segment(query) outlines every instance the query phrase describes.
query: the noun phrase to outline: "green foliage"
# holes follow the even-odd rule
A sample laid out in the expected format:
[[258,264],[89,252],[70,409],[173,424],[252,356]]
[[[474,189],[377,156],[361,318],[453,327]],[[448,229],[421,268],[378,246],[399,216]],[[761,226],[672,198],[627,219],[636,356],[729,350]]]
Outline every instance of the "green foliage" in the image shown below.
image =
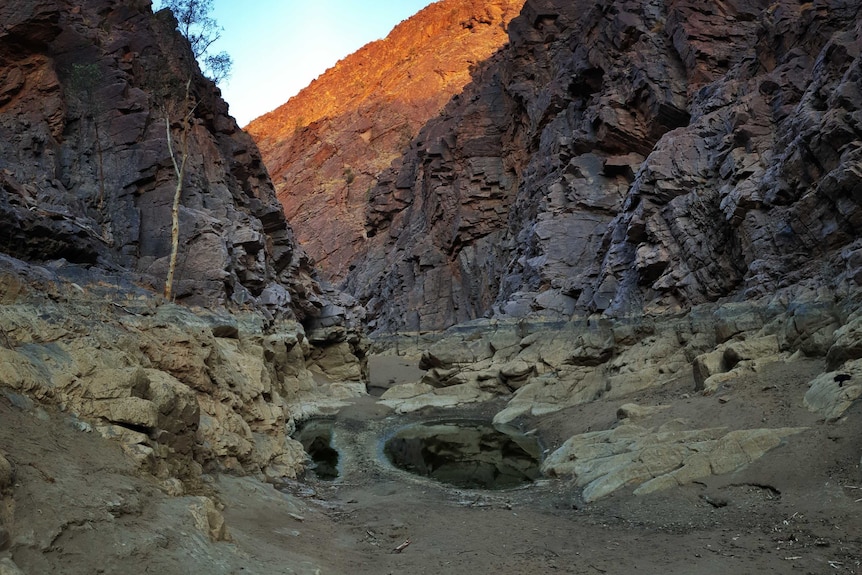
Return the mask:
[[355,175],[351,168],[346,168],[343,173],[345,178],[345,181],[348,186],[354,182],[355,180]]
[[218,84],[229,77],[233,62],[229,54],[223,51],[215,54],[210,53],[210,49],[215,42],[219,40],[223,29],[210,15],[212,8],[212,0],[162,0],[161,7],[170,9],[178,22],[178,29],[188,40],[194,55],[200,64],[205,75]]
[[217,54],[204,56],[203,61],[205,74],[216,84],[228,79],[232,66],[232,59],[226,52],[222,51]]

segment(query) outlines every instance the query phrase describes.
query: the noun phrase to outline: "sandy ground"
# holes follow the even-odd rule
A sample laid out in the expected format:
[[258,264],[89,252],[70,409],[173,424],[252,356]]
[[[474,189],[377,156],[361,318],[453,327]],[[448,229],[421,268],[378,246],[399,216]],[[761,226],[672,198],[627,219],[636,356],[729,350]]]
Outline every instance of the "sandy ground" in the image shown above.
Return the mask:
[[[24,573],[152,573],[395,574],[660,573],[671,574],[862,573],[862,478],[858,464],[862,449],[862,405],[857,404],[838,422],[824,423],[804,410],[801,399],[813,374],[823,370],[818,361],[773,365],[722,396],[695,395],[690,379],[615,402],[601,401],[521,423],[537,429],[547,449],[553,449],[572,434],[614,426],[618,405],[633,401],[646,405],[669,404],[673,407],[642,423],[646,426],[681,417],[700,427],[728,425],[734,428],[810,426],[744,470],[640,498],[625,490],[587,506],[581,502],[578,491],[565,481],[545,479],[522,489],[492,492],[454,489],[394,469],[381,458],[381,439],[414,420],[452,415],[448,412],[395,417],[372,397],[364,398],[337,414],[333,441],[342,452],[341,478],[327,482],[310,477],[275,488],[251,478],[206,475],[204,482],[183,496],[170,496],[157,480],[137,473],[116,444],[78,430],[68,415],[0,397],[0,446],[16,469],[16,482],[0,508],[12,520],[5,546],[0,532],[0,558],[12,558]],[[231,541],[211,542],[195,524],[193,512],[202,494],[216,501],[227,523]],[[374,359],[375,379],[383,386],[415,377],[415,368],[403,358]],[[503,403],[458,410],[459,417],[490,417]]]

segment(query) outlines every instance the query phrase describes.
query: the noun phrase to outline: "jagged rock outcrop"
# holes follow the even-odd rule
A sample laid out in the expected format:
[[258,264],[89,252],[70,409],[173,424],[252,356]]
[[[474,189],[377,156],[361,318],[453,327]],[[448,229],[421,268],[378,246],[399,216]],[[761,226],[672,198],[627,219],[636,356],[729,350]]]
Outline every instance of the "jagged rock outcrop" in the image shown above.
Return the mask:
[[441,333],[431,332],[420,337],[400,335],[379,339],[381,344],[400,349],[400,353],[418,358],[418,367],[426,372],[420,379],[390,387],[382,396],[382,402],[402,414],[430,407],[453,407],[504,397],[508,405],[494,416],[495,423],[506,424],[521,417],[538,418],[574,406],[605,400],[621,400],[646,390],[662,388],[684,378],[692,381],[690,391],[707,397],[722,396],[769,366],[835,357],[828,371],[811,380],[803,401],[811,411],[833,419],[839,417],[862,396],[862,387],[858,383],[860,360],[847,348],[860,322],[860,299],[808,294],[808,299],[788,303],[778,296],[771,301],[697,305],[684,314],[640,315],[612,318],[593,317],[586,321],[483,319],[457,325]]
[[572,477],[575,484],[583,489],[582,496],[585,502],[592,502],[627,486],[636,486],[635,495],[642,495],[704,479],[711,475],[728,473],[757,460],[788,436],[802,432],[804,428],[736,430],[730,431],[724,428],[686,430],[685,422],[671,421],[657,429],[649,430],[628,423],[611,430],[592,432],[572,437],[550,455],[543,465],[543,472],[553,476]]
[[[0,254],[0,395],[17,394],[17,401],[55,405],[74,416],[80,429],[119,441],[128,455],[161,479],[194,480],[203,469],[262,474],[272,481],[297,477],[307,460],[300,444],[289,437],[295,421],[333,403],[326,385],[315,380],[329,376],[320,358],[334,355],[296,320],[283,320],[271,325],[261,313],[209,312],[166,303],[143,289],[103,272],[94,283],[80,285],[74,281],[90,275],[64,267],[57,270],[24,264]],[[337,366],[340,380],[354,383],[353,395],[364,392],[363,371],[364,344],[345,335],[340,355],[353,358]],[[344,383],[339,389],[344,398],[351,390]]]
[[[204,467],[263,475],[274,481],[300,473],[306,460],[300,444],[288,438],[296,419],[317,412],[328,381],[339,379],[341,398],[364,390],[366,344],[353,317],[355,300],[319,285],[309,259],[297,245],[253,140],[238,128],[214,84],[202,76],[171,12],[153,14],[148,0],[98,0],[74,5],[56,0],[31,0],[0,5],[0,217],[4,224],[0,247],[0,390],[58,407],[78,417],[81,428],[118,440],[130,456],[164,480],[194,479]],[[176,154],[187,153],[179,214],[180,246],[174,289],[176,303],[161,299],[171,242],[171,207],[177,182],[169,144],[170,132]]]
[[368,307],[370,328],[379,331],[439,329],[481,316],[518,317],[534,314],[563,318],[594,313],[619,314],[678,310],[728,297],[749,298],[827,286],[842,291],[860,288],[860,169],[862,92],[859,87],[861,33],[858,1],[698,3],[685,0],[601,1],[530,0],[509,28],[510,44],[474,72],[473,82],[427,125],[370,192],[366,214],[367,242],[345,285]]
[[176,21],[167,9],[154,16],[146,0],[100,0],[73,7],[61,1],[36,0],[4,4],[0,9],[0,197],[0,216],[7,224],[0,251],[29,262],[58,260],[136,274],[140,282],[160,291],[165,282],[170,245],[171,208],[176,180],[167,144],[166,118],[178,141],[182,136],[182,118],[191,108],[188,156],[180,208],[180,248],[174,292],[177,300],[191,304],[249,306],[270,310],[269,315],[313,316],[322,305],[308,258],[297,246],[254,142],[236,126],[217,88],[200,74],[186,40],[176,31]]
[[281,107],[251,122],[247,128],[258,144],[287,215],[304,249],[314,258],[322,276],[332,280],[343,280],[365,240],[364,212],[369,189],[376,184],[378,175],[399,155],[425,122],[439,113],[448,100],[470,81],[470,71],[507,42],[506,25],[518,14],[525,0],[446,0],[435,2],[395,28],[386,39],[371,43],[346,58]]
[[[583,430],[554,447],[543,464],[544,474],[570,479],[587,503],[629,487],[638,496],[736,472],[816,421],[836,427],[852,426],[862,400],[862,360],[855,357],[853,335],[860,324],[860,301],[822,296],[789,303],[777,296],[773,301],[699,305],[683,314],[605,318],[594,317],[587,321],[476,320],[438,333],[398,335],[383,339],[406,356],[414,357],[426,372],[420,379],[391,386],[380,400],[400,414],[432,408],[469,408],[469,404],[505,399],[506,407],[494,414],[493,424],[529,428],[560,417],[584,421]],[[765,412],[782,414],[781,423],[753,428],[740,427],[734,411],[754,409],[757,422],[766,422]],[[702,424],[709,407],[731,405],[719,426]],[[672,413],[695,400],[700,407],[683,407],[684,418]]]

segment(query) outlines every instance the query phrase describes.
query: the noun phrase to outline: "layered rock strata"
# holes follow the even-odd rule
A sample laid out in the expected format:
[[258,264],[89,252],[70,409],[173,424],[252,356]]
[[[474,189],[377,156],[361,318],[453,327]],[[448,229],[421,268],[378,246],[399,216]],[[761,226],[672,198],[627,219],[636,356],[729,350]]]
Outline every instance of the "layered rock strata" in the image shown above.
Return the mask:
[[449,99],[470,81],[470,71],[507,42],[506,25],[522,8],[524,0],[444,0],[434,3],[399,25],[384,39],[369,44],[343,60],[279,108],[252,121],[247,128],[259,146],[289,220],[305,250],[314,258],[322,276],[333,281],[343,280],[365,240],[364,214],[369,189],[376,184],[378,174],[391,164],[427,120],[437,115]]
[[[0,394],[14,403],[52,405],[68,413],[81,431],[95,432],[120,442],[127,454],[145,469],[164,480],[195,481],[203,470],[262,475],[274,482],[298,476],[307,460],[301,445],[290,438],[296,420],[332,407],[336,390],[342,398],[363,393],[365,343],[357,337],[344,336],[343,344],[319,342],[321,331],[309,332],[296,320],[282,320],[271,324],[262,314],[251,312],[233,314],[203,311],[167,303],[142,289],[104,274],[93,284],[75,282],[94,274],[71,266],[55,269],[25,265],[0,254]],[[334,390],[325,382],[336,379],[344,383]],[[335,362],[338,368],[334,373],[326,369]]]
[[[807,433],[805,427],[825,421],[836,436],[853,431],[862,405],[862,351],[859,346],[860,301],[814,293],[791,303],[780,300],[696,306],[686,314],[606,318],[592,317],[589,322],[506,320],[478,320],[451,328],[444,333],[382,338],[379,342],[417,360],[425,374],[414,381],[392,386],[382,395],[381,402],[401,414],[433,408],[461,408],[495,399],[507,402],[493,417],[494,424],[541,429],[556,418],[583,418],[598,425],[553,446],[542,466],[545,474],[570,480],[586,502],[596,501],[622,489],[633,489],[636,496],[740,471],[773,449]],[[749,412],[763,427],[741,429],[733,410]],[[729,410],[716,419],[716,407],[728,404]],[[601,418],[611,407],[617,415],[609,421]],[[703,425],[708,412],[712,425]],[[654,405],[657,397],[668,403]],[[693,400],[700,406],[686,409]]]
[[[136,460],[162,478],[194,478],[204,467],[263,474],[272,479],[297,476],[306,462],[301,447],[287,437],[295,419],[323,409],[315,400],[331,381],[340,381],[339,396],[346,397],[364,390],[366,344],[357,330],[353,299],[320,287],[308,258],[296,244],[254,141],[238,128],[214,84],[201,75],[188,44],[169,10],[153,14],[148,0],[101,0],[77,4],[37,0],[0,5],[0,218],[5,223],[0,238],[0,388],[74,413],[83,428],[119,440]],[[174,162],[184,166],[179,207],[179,251],[173,303],[159,297],[166,279],[171,243],[171,210],[177,184]]]
[[136,0],[99,0],[74,7],[55,1],[18,2],[0,7],[0,78],[0,217],[7,223],[0,250],[25,261],[61,260],[137,275],[138,281],[160,291],[165,283],[170,251],[171,208],[177,181],[166,134],[171,133],[178,163],[186,156],[179,215],[180,247],[174,293],[177,300],[191,304],[249,306],[267,310],[271,316],[313,316],[322,305],[308,258],[297,246],[254,142],[232,120],[216,86],[201,75],[186,40],[176,30],[176,21],[167,9],[154,16],[149,2]]
[[582,495],[585,502],[592,502],[627,486],[635,486],[634,495],[642,495],[702,480],[710,476],[733,472],[755,461],[777,446],[787,437],[803,432],[804,428],[739,430],[731,431],[725,428],[700,429],[692,430],[685,428],[686,422],[669,422],[654,430],[648,430],[635,425],[623,425],[612,430],[593,432],[572,437],[543,463],[543,472],[553,476],[574,476],[575,485],[583,488]]
[[860,122],[860,2],[727,2],[709,5],[681,0],[576,2],[530,0],[509,27],[510,44],[473,73],[473,81],[410,143],[410,150],[379,175],[367,201],[365,253],[357,259],[345,285],[368,306],[371,328],[378,331],[439,329],[478,317],[522,317],[536,314],[564,319],[591,313],[620,314],[679,310],[728,297],[747,298],[819,285],[854,291],[860,286]]

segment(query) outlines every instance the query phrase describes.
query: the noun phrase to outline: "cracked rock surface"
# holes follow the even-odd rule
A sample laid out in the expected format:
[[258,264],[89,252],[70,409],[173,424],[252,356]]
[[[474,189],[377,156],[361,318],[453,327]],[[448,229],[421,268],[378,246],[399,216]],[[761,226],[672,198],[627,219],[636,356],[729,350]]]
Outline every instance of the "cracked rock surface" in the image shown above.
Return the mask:
[[365,239],[344,285],[368,307],[371,328],[380,332],[436,330],[473,319],[540,316],[566,319],[599,312],[613,315],[680,310],[726,297],[751,298],[783,291],[791,298],[815,285],[858,290],[860,283],[860,113],[860,2],[823,0],[815,3],[748,1],[709,3],[681,0],[619,1],[529,0],[509,28],[509,44],[473,72],[473,81],[421,130],[389,168],[377,174],[365,205]]

